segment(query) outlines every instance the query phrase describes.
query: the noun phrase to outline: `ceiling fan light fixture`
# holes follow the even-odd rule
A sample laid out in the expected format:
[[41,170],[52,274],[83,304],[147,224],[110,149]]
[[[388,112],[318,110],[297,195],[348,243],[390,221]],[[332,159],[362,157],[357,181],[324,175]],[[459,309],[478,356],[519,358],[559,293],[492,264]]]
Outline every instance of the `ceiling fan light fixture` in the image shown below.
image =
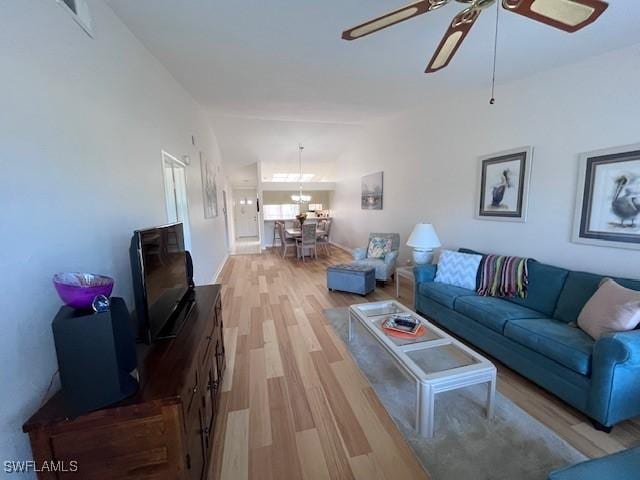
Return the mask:
[[530,8],[535,13],[574,27],[588,20],[595,12],[595,8],[587,5],[582,4],[569,0],[534,0]]
[[[605,0],[501,0],[502,7],[511,12],[569,33],[575,32],[596,21],[609,6]],[[455,0],[469,6],[454,17],[424,73],[431,73],[447,67],[482,12],[495,4],[499,0]],[[451,0],[418,0],[404,7],[346,30],[341,34],[344,40],[354,40],[422,14],[435,10],[453,1]],[[494,45],[494,82],[498,32],[498,19],[500,8],[496,8],[496,31]]]

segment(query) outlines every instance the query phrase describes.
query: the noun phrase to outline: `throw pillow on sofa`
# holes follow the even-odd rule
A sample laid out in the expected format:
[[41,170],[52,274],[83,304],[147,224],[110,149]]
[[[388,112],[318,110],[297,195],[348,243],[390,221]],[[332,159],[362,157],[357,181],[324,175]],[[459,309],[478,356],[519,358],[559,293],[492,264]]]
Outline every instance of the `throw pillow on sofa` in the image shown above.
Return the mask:
[[640,323],[640,292],[623,287],[610,278],[604,278],[600,284],[599,288],[587,302],[578,317],[577,323],[580,328],[596,340],[605,333],[627,331],[635,329]]
[[471,290],[475,290],[476,286],[476,279],[479,266],[482,259],[481,255],[461,253],[447,250],[443,250],[440,256],[434,282],[447,284]]
[[380,258],[384,259],[387,253],[391,252],[392,248],[392,241],[390,238],[376,237],[372,237],[368,245],[367,258]]

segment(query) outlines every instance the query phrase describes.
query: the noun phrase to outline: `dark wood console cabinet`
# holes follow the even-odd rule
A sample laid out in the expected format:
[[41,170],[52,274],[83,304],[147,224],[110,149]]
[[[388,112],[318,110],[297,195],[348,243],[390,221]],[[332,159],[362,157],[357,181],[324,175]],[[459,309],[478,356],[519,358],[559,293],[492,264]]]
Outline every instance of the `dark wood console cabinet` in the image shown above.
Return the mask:
[[78,472],[39,472],[38,478],[49,480],[75,479],[100,480],[136,479],[153,480],[200,480],[205,478],[213,452],[214,426],[219,403],[221,384],[225,368],[225,356],[221,302],[221,289],[219,285],[208,285],[195,288],[195,306],[176,339],[160,341],[150,346],[140,346],[138,354],[140,389],[136,395],[118,404],[73,418],[68,415],[59,391],[24,425],[23,430],[29,434],[35,461],[39,464],[45,460],[64,461],[77,460]]

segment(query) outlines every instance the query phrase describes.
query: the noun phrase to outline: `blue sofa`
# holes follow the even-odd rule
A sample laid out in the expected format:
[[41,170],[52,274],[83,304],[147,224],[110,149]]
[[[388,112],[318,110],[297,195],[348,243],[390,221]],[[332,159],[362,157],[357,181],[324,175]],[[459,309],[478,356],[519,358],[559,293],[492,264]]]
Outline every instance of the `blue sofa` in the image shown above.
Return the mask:
[[637,480],[640,475],[640,447],[636,447],[596,459],[587,461],[549,473],[548,480],[605,480],[609,479],[616,480]]
[[[606,335],[596,341],[574,325],[583,306],[598,288],[602,276],[583,272],[571,271],[531,260],[528,265],[529,279],[528,294],[525,299],[511,298],[506,299],[478,296],[475,291],[434,282],[437,265],[418,266],[414,269],[416,310],[505,364],[584,413],[591,418],[596,428],[607,431],[617,423],[640,415],[640,330]],[[640,291],[640,281],[615,278],[618,283],[628,288]],[[464,253],[477,253],[462,248]]]

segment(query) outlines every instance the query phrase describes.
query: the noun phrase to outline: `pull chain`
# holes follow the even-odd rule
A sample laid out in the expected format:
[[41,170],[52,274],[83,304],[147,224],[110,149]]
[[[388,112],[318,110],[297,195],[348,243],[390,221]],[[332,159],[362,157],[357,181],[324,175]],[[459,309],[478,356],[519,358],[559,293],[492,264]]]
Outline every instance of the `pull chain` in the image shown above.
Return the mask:
[[496,74],[497,52],[498,36],[499,22],[500,2],[496,2],[496,15],[495,28],[494,47],[492,79],[491,94],[490,105],[495,105],[495,82]]

